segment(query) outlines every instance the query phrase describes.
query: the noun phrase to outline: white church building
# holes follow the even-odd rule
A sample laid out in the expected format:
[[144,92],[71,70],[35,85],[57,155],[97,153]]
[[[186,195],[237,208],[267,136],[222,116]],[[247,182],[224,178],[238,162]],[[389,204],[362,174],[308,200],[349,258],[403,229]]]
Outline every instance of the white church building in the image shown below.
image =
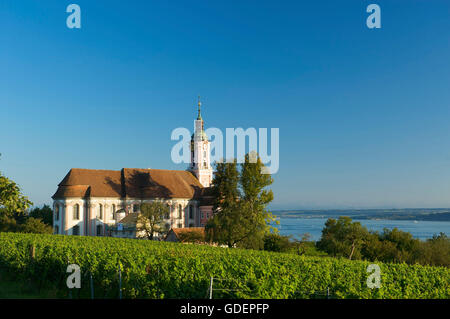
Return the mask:
[[99,170],[72,168],[59,184],[56,193],[52,196],[54,213],[54,234],[101,236],[111,236],[111,229],[117,229],[117,225],[129,215],[138,213],[140,204],[160,200],[164,201],[171,209],[165,220],[166,225],[170,228],[203,227],[212,215],[212,206],[211,185],[213,172],[210,161],[210,143],[204,129],[204,123],[200,112],[201,103],[198,102],[198,116],[195,122],[195,130],[191,140],[191,164],[186,171],[176,170],[124,168],[120,170]]

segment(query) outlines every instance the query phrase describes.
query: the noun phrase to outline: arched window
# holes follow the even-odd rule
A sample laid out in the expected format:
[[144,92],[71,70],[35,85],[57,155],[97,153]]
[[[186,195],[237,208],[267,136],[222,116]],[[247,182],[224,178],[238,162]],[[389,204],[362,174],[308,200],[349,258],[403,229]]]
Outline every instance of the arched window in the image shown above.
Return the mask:
[[73,207],[73,219],[75,220],[79,220],[79,204],[75,204]]
[[103,206],[101,203],[99,206],[99,212],[98,217],[99,219],[103,219]]

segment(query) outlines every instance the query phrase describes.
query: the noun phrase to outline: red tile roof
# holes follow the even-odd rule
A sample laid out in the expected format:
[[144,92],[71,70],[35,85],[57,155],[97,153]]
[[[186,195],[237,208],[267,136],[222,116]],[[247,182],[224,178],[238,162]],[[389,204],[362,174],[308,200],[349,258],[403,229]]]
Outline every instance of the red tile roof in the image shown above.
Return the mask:
[[57,191],[52,198],[79,197],[111,197],[152,198],[200,198],[201,196],[203,187],[198,180],[191,172],[174,170],[146,169],[134,169],[125,168],[119,171],[109,170],[75,169],[70,170],[63,180],[59,183]]

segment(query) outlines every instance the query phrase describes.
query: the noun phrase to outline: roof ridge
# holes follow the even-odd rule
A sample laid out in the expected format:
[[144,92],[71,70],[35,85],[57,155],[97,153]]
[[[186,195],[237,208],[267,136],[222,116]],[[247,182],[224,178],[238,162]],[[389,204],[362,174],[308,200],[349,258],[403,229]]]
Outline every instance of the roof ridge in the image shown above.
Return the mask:
[[164,171],[181,172],[185,172],[189,173],[188,171],[184,170],[165,169],[148,168],[124,168],[122,169],[127,169],[134,170],[132,169],[139,170],[147,170]]
[[128,167],[124,167],[122,168],[117,170],[115,169],[100,169],[80,168],[71,168],[69,172],[73,170],[95,171],[108,171],[119,172],[125,169],[128,170],[147,170],[162,171],[179,172],[186,173],[190,173],[190,172],[186,170],[168,169],[147,168]]
[[69,172],[70,174],[70,171],[74,170],[78,170],[93,171],[108,171],[119,172],[120,170],[104,169],[97,169],[81,168],[71,168]]

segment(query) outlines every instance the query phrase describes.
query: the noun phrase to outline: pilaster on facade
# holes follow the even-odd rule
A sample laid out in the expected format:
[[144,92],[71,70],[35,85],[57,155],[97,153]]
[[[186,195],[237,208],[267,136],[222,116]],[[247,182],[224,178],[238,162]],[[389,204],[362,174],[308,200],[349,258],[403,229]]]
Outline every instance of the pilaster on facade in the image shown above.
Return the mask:
[[63,209],[64,213],[63,228],[62,233],[65,235],[67,235],[67,230],[68,232],[67,225],[67,219],[69,206],[65,203],[63,204],[64,210]]

